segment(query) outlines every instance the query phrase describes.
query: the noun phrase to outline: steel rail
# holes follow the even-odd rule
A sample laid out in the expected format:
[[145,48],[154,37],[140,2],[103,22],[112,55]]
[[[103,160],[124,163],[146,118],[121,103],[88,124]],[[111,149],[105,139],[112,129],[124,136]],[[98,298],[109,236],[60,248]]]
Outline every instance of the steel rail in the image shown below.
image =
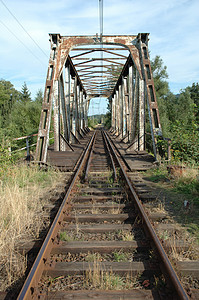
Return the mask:
[[157,236],[153,227],[149,219],[144,210],[143,206],[138,197],[129,179],[128,178],[126,173],[120,161],[117,156],[110,140],[106,132],[104,132],[104,134],[110,146],[112,152],[120,168],[122,176],[125,180],[128,186],[130,193],[133,197],[135,201],[136,205],[149,233],[156,248],[161,258],[164,265],[165,270],[166,270],[172,284],[180,300],[188,300],[189,298],[180,281],[176,273],[171,264],[167,255],[164,250],[160,241]]
[[[114,141],[111,140],[112,143],[115,148],[116,152],[117,150],[118,155],[122,160],[129,172],[130,170],[131,172],[131,169],[127,162],[126,161],[123,157],[119,150],[116,146],[114,142]],[[110,140],[110,137],[109,138]]]
[[90,167],[92,156],[92,152],[93,154],[94,147],[96,136],[96,132],[95,130],[94,137],[92,143],[90,153],[89,151],[89,156],[87,161],[85,173],[84,180],[86,182],[88,182],[88,175]]
[[107,142],[106,138],[104,134],[104,131],[102,131],[102,134],[106,147],[111,160],[112,168],[113,168],[114,176],[113,180],[116,181],[117,179],[117,173],[113,157],[111,151],[111,150]]
[[85,150],[80,164],[77,170],[69,187],[61,205],[49,230],[47,235],[37,256],[34,263],[24,284],[17,299],[19,300],[28,299],[26,300],[34,299],[35,294],[37,291],[37,284],[39,281],[46,263],[48,262],[47,257],[50,253],[51,250],[62,221],[64,217],[64,213],[69,206],[69,198],[73,188],[74,188],[77,179],[80,174],[88,156],[93,140],[95,135],[93,134]]

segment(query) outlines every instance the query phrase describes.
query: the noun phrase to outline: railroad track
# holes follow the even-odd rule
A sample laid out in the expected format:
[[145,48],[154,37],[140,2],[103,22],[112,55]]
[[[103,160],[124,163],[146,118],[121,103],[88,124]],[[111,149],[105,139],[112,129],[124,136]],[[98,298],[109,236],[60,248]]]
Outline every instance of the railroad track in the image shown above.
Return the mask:
[[80,161],[70,186],[53,222],[32,268],[17,299],[155,299],[189,299],[169,261],[136,193],[131,184],[125,171],[125,166],[118,156],[106,132],[97,129],[91,138]]

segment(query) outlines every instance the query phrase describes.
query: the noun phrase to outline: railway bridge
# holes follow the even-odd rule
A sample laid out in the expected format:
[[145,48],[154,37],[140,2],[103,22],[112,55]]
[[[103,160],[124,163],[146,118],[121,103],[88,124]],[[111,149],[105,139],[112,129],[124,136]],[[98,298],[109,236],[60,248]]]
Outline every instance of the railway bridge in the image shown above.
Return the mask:
[[[49,221],[42,233],[40,241],[33,241],[28,245],[22,245],[20,250],[27,253],[36,253],[28,274],[18,295],[18,300],[33,299],[99,299],[133,299],[177,299],[181,300],[198,299],[198,291],[195,287],[198,277],[199,262],[192,259],[192,241],[182,240],[180,236],[186,236],[184,232],[180,234],[167,212],[157,210],[158,194],[150,183],[142,177],[138,171],[150,168],[157,158],[157,136],[162,134],[148,50],[149,33],[141,33],[137,35],[125,36],[60,36],[60,34],[50,34],[51,49],[36,149],[37,161],[55,166],[64,171],[65,182],[63,186],[57,185],[61,195],[57,198],[53,196],[43,208]],[[111,108],[111,128],[108,132],[101,128],[91,131],[88,127],[88,110],[91,98],[107,98]],[[149,155],[146,150],[149,135],[154,156]],[[190,259],[180,260],[188,248]],[[161,236],[166,232],[169,237],[164,240]],[[54,138],[54,144],[49,144],[50,138]],[[185,284],[189,279],[189,287]]]
[[[111,110],[111,131],[113,136],[124,143],[122,150],[124,155],[132,153],[143,154],[146,149],[146,120],[148,121],[147,128],[151,129],[149,135],[155,159],[157,155],[156,139],[157,135],[161,135],[161,128],[152,72],[150,63],[148,45],[149,37],[149,33],[140,33],[136,35],[115,35],[109,36],[96,34],[96,36],[62,36],[59,34],[50,34],[50,42],[51,48],[46,81],[44,97],[42,108],[37,142],[36,157],[37,161],[45,162],[49,162],[60,167],[68,167],[73,159],[73,163],[77,161],[82,142],[88,131],[88,110],[91,99],[99,97],[108,99]],[[54,145],[49,147],[49,136],[53,126]]]

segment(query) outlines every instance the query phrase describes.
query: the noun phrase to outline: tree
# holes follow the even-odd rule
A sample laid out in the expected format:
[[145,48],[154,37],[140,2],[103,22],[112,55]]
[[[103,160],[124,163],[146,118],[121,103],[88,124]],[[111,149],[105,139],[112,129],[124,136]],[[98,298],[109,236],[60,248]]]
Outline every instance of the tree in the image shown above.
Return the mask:
[[23,87],[22,85],[21,95],[20,100],[21,98],[21,102],[26,103],[31,101],[31,94],[27,87],[26,83],[24,81]]
[[[43,94],[42,95],[42,91],[38,91],[36,96],[35,101],[32,101],[30,97],[31,94],[27,87],[26,82],[22,87],[21,93],[15,90],[10,82],[2,81],[0,83],[0,105],[7,103],[7,107],[11,100],[12,105],[9,110],[9,114],[5,114],[6,120],[5,124],[0,123],[1,129],[1,136],[5,136],[10,139],[26,135],[30,135],[38,132],[38,128],[40,119]],[[4,99],[4,102],[1,100]]]
[[43,93],[42,89],[39,89],[36,94],[35,101],[36,102],[39,104],[42,104],[43,100]]
[[190,94],[191,99],[194,101],[195,106],[195,110],[196,120],[199,125],[199,84],[197,83],[193,83],[191,87],[188,87]]
[[3,80],[4,79],[0,80],[0,127],[6,127],[9,121],[9,117],[13,106],[15,102],[19,99],[19,92],[14,88],[13,84],[9,81]]
[[158,105],[160,117],[161,127],[162,125],[163,136],[168,137],[169,135],[169,121],[167,107],[167,100],[169,103],[169,99],[173,97],[174,95],[170,92],[169,87],[167,80],[168,78],[167,67],[163,65],[163,60],[159,57],[161,56],[156,56],[151,62],[151,67],[153,75],[154,83]]
[[161,56],[156,56],[151,62],[151,67],[153,75],[154,82],[156,93],[157,100],[164,99],[165,96],[170,92],[169,87],[167,80],[168,78],[167,67],[165,66],[163,66],[163,60],[159,57]]

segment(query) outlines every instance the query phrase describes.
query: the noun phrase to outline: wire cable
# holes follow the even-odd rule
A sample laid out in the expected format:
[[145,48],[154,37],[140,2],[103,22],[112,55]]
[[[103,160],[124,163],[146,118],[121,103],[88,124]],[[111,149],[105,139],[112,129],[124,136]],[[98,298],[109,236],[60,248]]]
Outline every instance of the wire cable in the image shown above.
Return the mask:
[[[103,39],[103,0],[99,0],[99,15],[100,31],[100,38],[102,45],[101,43],[101,48],[103,48],[102,37]],[[103,50],[100,52],[101,56],[100,54],[101,62],[101,86],[103,82]],[[101,95],[101,91],[99,91],[100,93]]]
[[100,38],[102,38],[103,32],[103,0],[99,0],[99,13],[100,27]]
[[44,65],[44,64],[30,49],[25,45],[26,44],[22,42],[18,37],[19,36],[17,36],[10,30],[6,24],[4,24],[0,19],[0,22],[13,36],[27,49],[38,61]]
[[49,57],[47,55],[38,44],[31,36],[24,27],[15,16],[6,5],[2,0],[0,0],[1,2],[11,15],[20,26],[25,32],[34,43],[47,58]]

